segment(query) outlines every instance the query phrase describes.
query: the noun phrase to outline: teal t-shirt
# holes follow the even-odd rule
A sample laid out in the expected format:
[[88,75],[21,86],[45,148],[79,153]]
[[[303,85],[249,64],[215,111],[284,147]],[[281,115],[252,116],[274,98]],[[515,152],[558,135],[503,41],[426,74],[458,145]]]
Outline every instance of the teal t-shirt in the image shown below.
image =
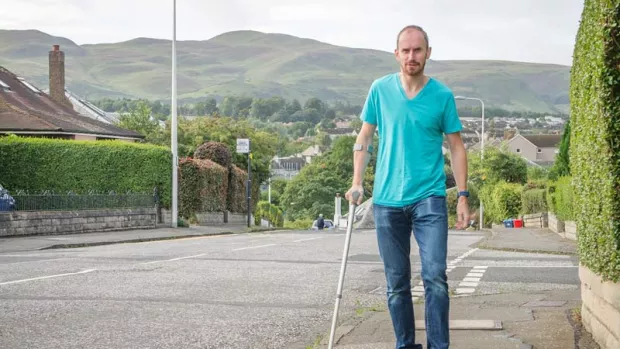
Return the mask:
[[408,205],[433,195],[445,196],[446,192],[443,153],[442,148],[444,134],[459,132],[463,128],[458,115],[454,96],[451,90],[443,84],[432,78],[412,100],[408,98],[400,81],[399,73],[393,73],[373,81],[360,116],[361,120],[377,126],[379,141],[373,193],[373,204],[400,207]]

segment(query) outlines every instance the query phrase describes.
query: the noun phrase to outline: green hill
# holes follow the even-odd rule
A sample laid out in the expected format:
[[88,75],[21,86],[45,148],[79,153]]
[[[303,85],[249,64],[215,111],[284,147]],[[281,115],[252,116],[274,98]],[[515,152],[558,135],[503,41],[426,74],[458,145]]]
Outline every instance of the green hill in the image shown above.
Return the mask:
[[[222,96],[234,94],[264,97],[275,95],[303,100],[314,96],[327,101],[341,100],[361,104],[373,79],[398,69],[393,53],[375,50],[343,47],[283,34],[268,34],[252,31],[237,31],[226,33],[204,41],[177,41],[178,77],[179,100],[195,100],[209,95]],[[54,37],[39,31],[0,30],[0,64],[43,87],[48,85],[48,53],[53,44],[59,44],[66,55],[66,77],[68,89],[90,99],[124,97],[170,100],[171,44],[168,40],[140,38],[124,42],[80,46],[65,38]],[[491,106],[509,109],[550,112],[567,110],[570,67],[557,65],[498,61],[433,61],[428,62],[427,72],[447,84],[457,94],[481,97]]]

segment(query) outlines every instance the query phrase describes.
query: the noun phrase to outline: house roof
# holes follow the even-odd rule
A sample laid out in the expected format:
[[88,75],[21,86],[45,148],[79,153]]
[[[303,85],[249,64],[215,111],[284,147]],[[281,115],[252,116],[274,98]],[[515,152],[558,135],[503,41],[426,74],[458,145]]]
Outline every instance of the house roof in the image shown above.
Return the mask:
[[0,65],[0,115],[0,132],[19,132],[45,134],[54,133],[58,134],[69,133],[88,134],[116,138],[127,138],[138,139],[145,138],[141,134],[83,116],[71,108],[55,101],[51,97],[6,69]]
[[535,145],[540,148],[550,148],[557,147],[561,141],[563,135],[548,134],[543,135],[521,135],[526,139]]
[[354,130],[353,128],[333,128],[331,129],[327,129],[324,131],[328,134],[333,135],[352,134],[353,134]]

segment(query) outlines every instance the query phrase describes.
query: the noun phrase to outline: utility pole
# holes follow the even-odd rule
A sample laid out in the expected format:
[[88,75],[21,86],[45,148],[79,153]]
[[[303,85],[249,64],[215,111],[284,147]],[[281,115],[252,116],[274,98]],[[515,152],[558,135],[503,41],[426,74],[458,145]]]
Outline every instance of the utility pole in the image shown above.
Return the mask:
[[172,50],[172,81],[171,112],[171,139],[172,161],[172,227],[175,228],[178,226],[178,157],[177,130],[177,84],[176,49],[176,0],[173,0],[173,27]]

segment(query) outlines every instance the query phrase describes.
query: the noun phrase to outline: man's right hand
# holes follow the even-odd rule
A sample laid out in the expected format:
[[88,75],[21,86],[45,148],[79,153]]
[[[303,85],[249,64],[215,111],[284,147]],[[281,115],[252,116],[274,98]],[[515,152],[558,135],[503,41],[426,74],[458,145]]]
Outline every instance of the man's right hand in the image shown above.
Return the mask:
[[[356,185],[354,184],[345,195],[345,197],[349,202],[350,204],[354,204],[358,205],[362,203],[364,194],[364,190],[362,186],[360,185]],[[353,195],[354,192],[357,192],[359,194],[356,201],[355,199],[354,201]]]

